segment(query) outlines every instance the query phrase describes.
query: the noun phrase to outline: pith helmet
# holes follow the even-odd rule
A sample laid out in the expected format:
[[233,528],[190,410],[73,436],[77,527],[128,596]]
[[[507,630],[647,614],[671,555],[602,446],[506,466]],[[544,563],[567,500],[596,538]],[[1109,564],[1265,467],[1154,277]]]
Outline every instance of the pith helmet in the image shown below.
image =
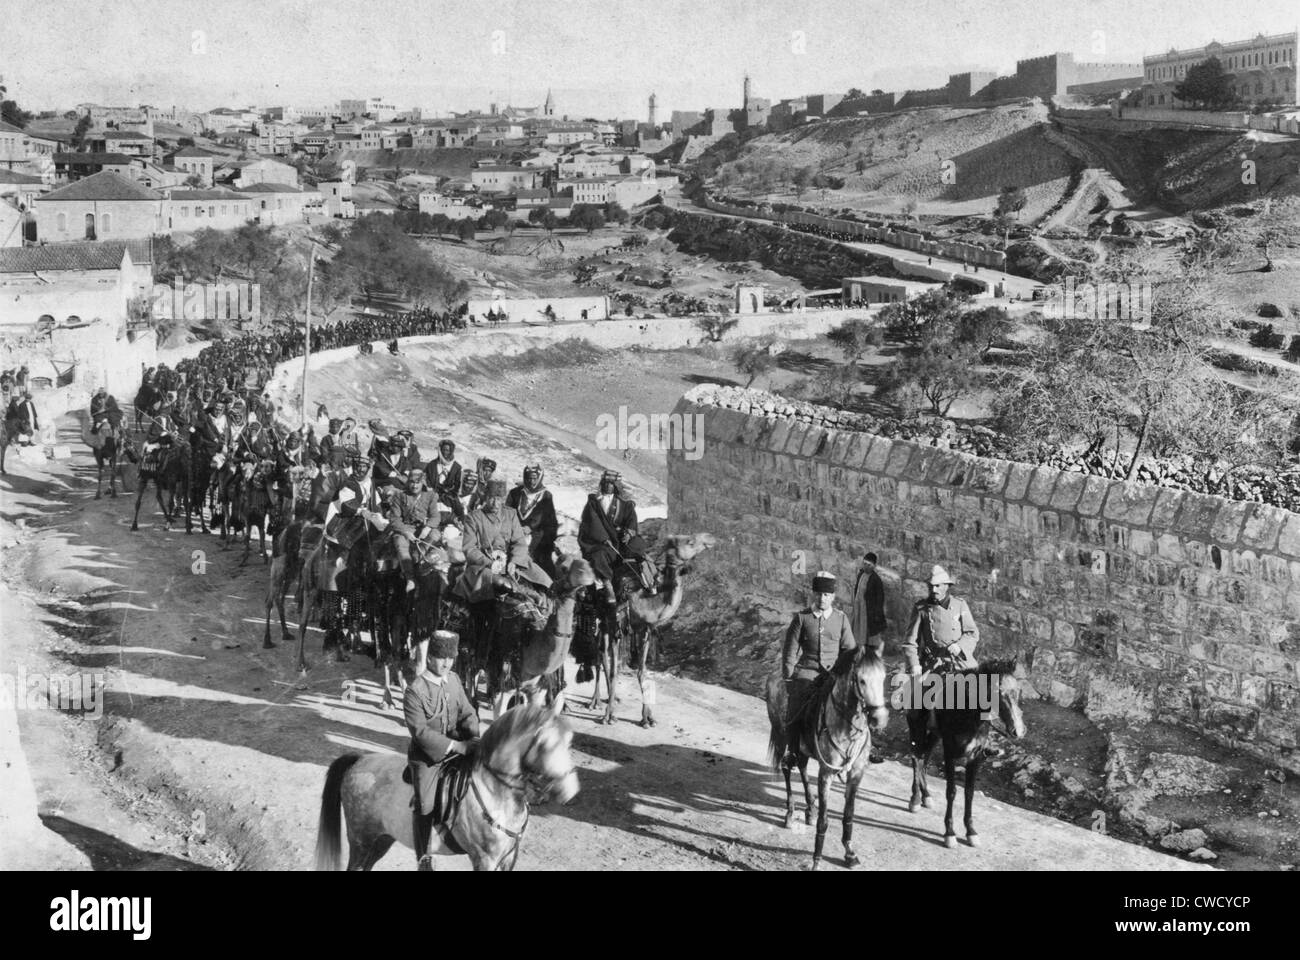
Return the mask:
[[937,564],[933,566],[928,583],[931,585],[954,585],[955,581],[941,565]]

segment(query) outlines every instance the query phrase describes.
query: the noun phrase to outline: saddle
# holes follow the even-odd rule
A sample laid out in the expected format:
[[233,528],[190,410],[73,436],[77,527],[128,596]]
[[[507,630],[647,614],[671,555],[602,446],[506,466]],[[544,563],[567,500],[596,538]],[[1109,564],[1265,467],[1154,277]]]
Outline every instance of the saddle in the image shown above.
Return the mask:
[[[434,779],[428,796],[420,796],[415,784],[412,764],[408,763],[403,772],[403,781],[412,787],[411,808],[416,815],[428,818],[434,827],[441,828],[439,832],[444,844],[457,854],[464,854],[462,850],[445,827],[455,816],[469,789],[474,757],[473,752],[467,754],[454,754],[433,768]],[[416,809],[417,800],[421,808]]]

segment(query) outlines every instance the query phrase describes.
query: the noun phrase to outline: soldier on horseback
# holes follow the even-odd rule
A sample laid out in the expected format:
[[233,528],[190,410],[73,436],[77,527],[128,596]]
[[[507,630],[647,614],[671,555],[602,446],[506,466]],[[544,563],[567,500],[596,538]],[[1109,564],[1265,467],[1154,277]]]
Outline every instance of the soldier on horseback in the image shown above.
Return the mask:
[[979,639],[979,632],[967,603],[949,593],[954,581],[942,566],[934,564],[929,581],[929,596],[915,603],[910,625],[901,648],[911,675],[917,676],[924,672],[942,672],[972,668],[977,665],[973,654]]
[[836,578],[830,572],[820,571],[814,576],[812,588],[816,598],[813,605],[796,613],[787,629],[783,648],[782,673],[787,685],[787,724],[797,715],[821,683],[825,683],[842,655],[854,651],[857,646],[847,615],[833,607],[836,589]]
[[437,781],[444,772],[443,765],[455,757],[471,755],[479,734],[479,719],[452,667],[457,656],[459,640],[456,634],[437,630],[431,645],[428,639],[420,641],[417,668],[424,666],[406,690],[403,703],[405,722],[412,737],[407,756],[415,791],[414,824],[415,848],[421,871],[432,871],[432,856],[427,850],[435,818],[434,804]]
[[615,572],[619,564],[625,564],[648,591],[654,589],[654,571],[645,558],[646,548],[639,534],[635,503],[625,497],[619,472],[606,470],[602,475],[598,493],[589,494],[580,522],[578,541],[583,557],[589,561],[597,578],[597,583],[610,603],[616,603]]
[[408,592],[415,589],[415,571],[411,551],[411,540],[425,540],[437,527],[439,515],[436,493],[424,488],[424,474],[419,465],[409,467],[406,476],[406,490],[397,490],[389,496],[386,513],[395,549]]

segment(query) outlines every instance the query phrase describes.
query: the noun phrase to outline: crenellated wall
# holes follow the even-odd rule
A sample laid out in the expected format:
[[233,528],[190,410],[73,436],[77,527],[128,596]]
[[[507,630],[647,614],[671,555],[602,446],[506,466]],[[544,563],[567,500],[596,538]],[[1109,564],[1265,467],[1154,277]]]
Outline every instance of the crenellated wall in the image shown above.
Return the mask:
[[[724,544],[709,560],[737,595],[783,609],[799,602],[811,572],[824,567],[838,574],[846,602],[859,556],[874,549],[885,569],[891,636],[896,639],[933,563],[942,563],[957,579],[956,592],[969,600],[982,634],[981,651],[1020,655],[1040,696],[1084,708],[1095,719],[1113,716],[1171,721],[1300,772],[1300,516],[1270,506],[972,456],[839,427],[842,414],[804,404],[779,410],[768,396],[705,384],[687,393],[674,412],[703,415],[705,443],[700,460],[669,453],[669,522],[676,529],[710,529]],[[799,550],[806,575],[793,572]]]

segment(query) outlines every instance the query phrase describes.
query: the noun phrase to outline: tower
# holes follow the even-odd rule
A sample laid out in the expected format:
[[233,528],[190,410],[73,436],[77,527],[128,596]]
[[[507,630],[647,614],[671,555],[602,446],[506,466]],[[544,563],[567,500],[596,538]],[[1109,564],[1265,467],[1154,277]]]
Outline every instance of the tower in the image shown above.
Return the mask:
[[543,110],[543,117],[553,117],[555,113],[554,101],[552,92],[548,87],[548,91]]
[[656,95],[652,92],[649,97],[648,108],[649,106],[648,117],[648,122],[649,126],[654,127],[656,126]]
[[751,93],[751,81],[749,75],[746,73],[744,77],[743,88],[743,92],[742,109],[748,110]]

